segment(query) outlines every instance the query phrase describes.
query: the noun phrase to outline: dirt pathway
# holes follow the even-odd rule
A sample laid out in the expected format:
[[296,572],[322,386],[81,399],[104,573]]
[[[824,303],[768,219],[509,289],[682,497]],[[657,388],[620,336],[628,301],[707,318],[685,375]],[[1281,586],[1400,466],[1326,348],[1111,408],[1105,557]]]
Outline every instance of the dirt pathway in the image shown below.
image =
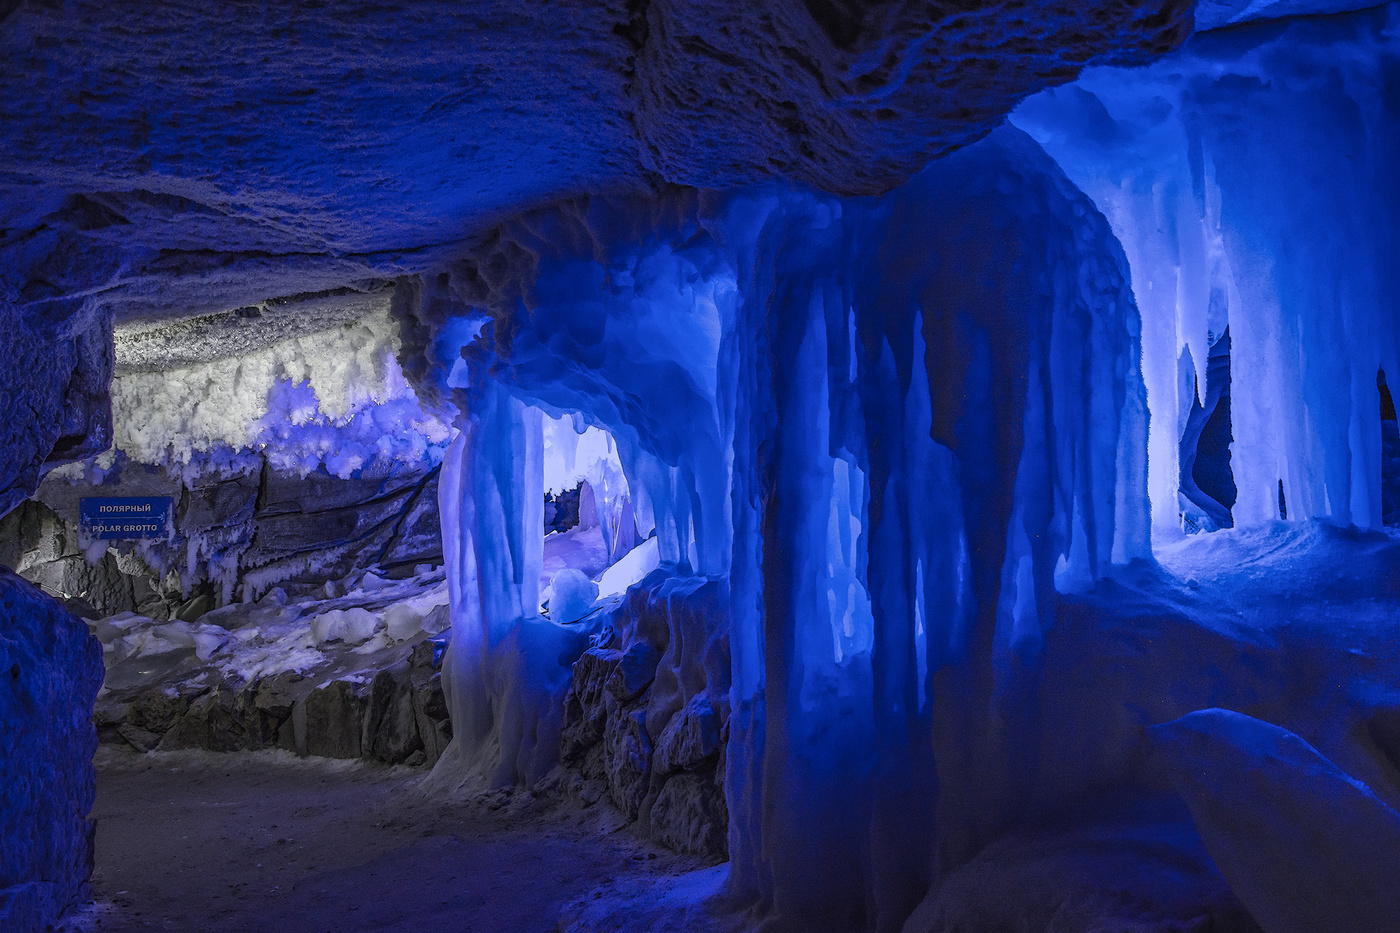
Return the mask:
[[457,933],[527,933],[555,931],[562,907],[596,889],[659,880],[698,867],[628,833],[615,812],[603,806],[583,810],[520,792],[485,795],[454,805],[431,799],[417,789],[425,772],[319,759],[299,760],[286,753],[219,754],[188,752],[142,755],[104,747],[99,755],[94,903],[60,928],[68,933],[163,931],[183,933]]

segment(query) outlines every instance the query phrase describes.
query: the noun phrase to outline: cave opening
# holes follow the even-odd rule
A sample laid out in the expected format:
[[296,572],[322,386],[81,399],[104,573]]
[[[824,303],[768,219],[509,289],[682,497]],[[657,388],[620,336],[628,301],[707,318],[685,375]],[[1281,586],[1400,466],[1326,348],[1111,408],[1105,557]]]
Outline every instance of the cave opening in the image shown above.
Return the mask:
[[624,470],[616,440],[607,429],[586,423],[582,412],[542,417],[544,509],[543,563],[540,584],[540,614],[554,622],[567,625],[579,623],[612,603],[658,566],[654,527],[638,530],[637,495]]
[[[1231,445],[1233,441],[1230,410],[1230,339],[1228,325],[1220,335],[1211,341],[1205,374],[1199,374],[1192,365],[1188,349],[1184,354],[1184,363],[1190,373],[1192,400],[1181,434],[1179,453],[1183,529],[1190,533],[1230,528],[1234,524],[1232,510],[1237,498],[1237,489],[1231,467]],[[1204,398],[1201,391],[1203,380],[1205,388]]]

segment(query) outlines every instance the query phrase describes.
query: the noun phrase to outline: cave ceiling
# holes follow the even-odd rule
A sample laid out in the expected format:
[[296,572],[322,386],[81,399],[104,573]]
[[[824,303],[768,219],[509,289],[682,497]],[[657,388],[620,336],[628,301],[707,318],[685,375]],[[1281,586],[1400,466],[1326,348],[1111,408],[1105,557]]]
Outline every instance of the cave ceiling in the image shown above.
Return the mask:
[[1188,0],[1108,0],[1098,3],[810,0],[483,2],[107,2],[103,0],[0,0],[0,113],[0,299],[31,320],[98,303],[141,333],[172,319],[220,317],[205,329],[231,339],[238,329],[288,325],[274,307],[336,290],[373,296],[395,277],[430,270],[488,226],[514,213],[567,197],[647,192],[668,184],[723,188],[779,177],[845,195],[877,194],[901,183],[936,156],[985,136],[1024,95],[1072,79],[1087,64],[1147,62],[1180,44],[1195,27],[1322,8],[1316,1],[1208,0],[1194,15]]

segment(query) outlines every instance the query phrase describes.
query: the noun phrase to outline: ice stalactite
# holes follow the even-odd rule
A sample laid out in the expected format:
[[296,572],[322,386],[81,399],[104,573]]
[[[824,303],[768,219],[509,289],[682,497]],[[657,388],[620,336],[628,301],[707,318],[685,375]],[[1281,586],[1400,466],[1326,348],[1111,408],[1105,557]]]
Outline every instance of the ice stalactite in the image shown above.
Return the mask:
[[1284,500],[1289,520],[1323,517],[1371,528],[1382,523],[1381,441],[1375,373],[1400,363],[1400,331],[1392,279],[1400,243],[1392,220],[1400,189],[1394,169],[1400,138],[1388,93],[1396,66],[1395,7],[1388,6],[1345,16],[1296,20],[1196,36],[1181,52],[1139,71],[1090,70],[1074,85],[1044,93],[1023,104],[1012,119],[1035,136],[1108,217],[1129,258],[1136,297],[1144,312],[1143,367],[1153,419],[1149,458],[1154,530],[1162,541],[1179,532],[1176,435],[1193,402],[1190,384],[1177,381],[1179,362],[1188,352],[1199,374],[1200,402],[1210,391],[1204,365],[1213,342],[1230,327],[1232,468],[1239,495],[1233,511],[1236,525],[1280,518]]
[[1014,131],[1000,131],[879,201],[853,203],[785,193],[757,236],[745,296],[735,447],[735,550],[732,577],[734,682],[729,784],[733,892],[762,901],[791,928],[897,929],[939,870],[965,858],[1030,798],[1034,783],[1035,712],[1029,694],[1054,588],[1087,585],[1113,562],[1146,555],[1149,549],[1145,489],[1146,408],[1137,368],[1137,318],[1120,253],[1102,220],[1032,142]]
[[[719,365],[722,338],[737,299],[733,273],[706,236],[687,242],[696,231],[693,196],[686,195],[682,236],[673,223],[609,233],[609,225],[635,222],[635,214],[599,203],[576,215],[567,209],[505,229],[498,247],[518,272],[521,257],[530,257],[519,281],[493,294],[474,294],[474,303],[428,294],[419,313],[450,308],[432,345],[436,366],[463,409],[462,437],[449,455],[443,482],[443,529],[453,593],[454,641],[448,675],[453,710],[470,724],[441,770],[487,768],[498,781],[533,780],[557,753],[561,690],[588,626],[570,628],[538,617],[538,591],[528,591],[525,576],[539,577],[542,516],[525,512],[520,498],[558,484],[565,475],[585,482],[611,561],[619,560],[641,535],[656,556],[626,560],[627,566],[658,562],[670,575],[721,578],[728,572],[730,547],[728,438]],[[479,284],[491,257],[476,257],[451,270],[447,279]],[[534,757],[512,763],[517,733]],[[550,439],[539,465],[523,452]],[[483,310],[496,318],[480,329]],[[476,328],[454,324],[475,316]],[[587,451],[601,437],[607,449]]]
[[569,669],[560,659],[576,657],[583,647],[583,635],[541,619],[538,612],[543,530],[543,414],[489,381],[473,392],[458,436],[445,460],[439,491],[453,633],[444,668],[444,686],[454,728],[454,739],[437,772],[457,777],[479,774],[495,786],[537,781],[557,759],[561,713],[559,700]]

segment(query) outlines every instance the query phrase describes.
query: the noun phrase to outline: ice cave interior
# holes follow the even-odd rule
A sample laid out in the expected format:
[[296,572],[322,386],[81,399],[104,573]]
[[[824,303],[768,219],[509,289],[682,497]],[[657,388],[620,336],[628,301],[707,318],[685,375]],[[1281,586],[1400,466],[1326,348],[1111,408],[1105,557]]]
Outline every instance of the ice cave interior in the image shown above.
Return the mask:
[[[1400,913],[1400,435],[1389,382],[1400,377],[1400,6],[1338,0],[763,0],[568,0],[558,3],[0,0],[0,396],[0,930],[500,930],[869,933],[1397,933]],[[552,824],[651,846],[647,860],[549,902],[557,871],[526,869],[509,899],[546,898],[545,927],[480,902],[457,913],[396,914],[383,902],[399,882],[346,885],[347,914],[312,915],[290,873],[260,915],[220,912],[155,860],[183,921],[124,889],[103,790],[148,772],[157,798],[183,773],[266,776],[299,766],[327,780],[397,780],[439,830],[482,801],[549,800]],[[399,861],[451,891],[563,837],[514,834],[488,859]],[[185,832],[217,838],[215,802]]]

